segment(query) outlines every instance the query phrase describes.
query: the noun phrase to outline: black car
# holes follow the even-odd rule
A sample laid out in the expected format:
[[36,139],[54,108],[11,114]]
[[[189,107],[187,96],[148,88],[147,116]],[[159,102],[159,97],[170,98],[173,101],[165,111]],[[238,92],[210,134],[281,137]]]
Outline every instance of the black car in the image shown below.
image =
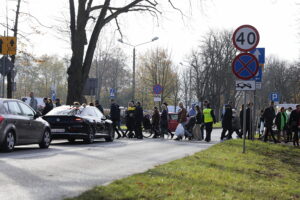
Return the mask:
[[112,125],[112,121],[106,118],[96,107],[90,106],[67,106],[63,106],[57,107],[52,110],[43,117],[50,125],[52,134],[52,139],[66,139],[72,143],[77,139],[82,139],[86,143],[93,143],[95,138],[104,138],[108,142],[112,142],[114,139],[114,131]]
[[48,148],[51,142],[51,131],[49,123],[44,120],[29,106],[23,102],[18,100],[12,99],[0,99],[0,146],[1,150],[8,152],[13,151],[16,145],[39,144],[40,148]]

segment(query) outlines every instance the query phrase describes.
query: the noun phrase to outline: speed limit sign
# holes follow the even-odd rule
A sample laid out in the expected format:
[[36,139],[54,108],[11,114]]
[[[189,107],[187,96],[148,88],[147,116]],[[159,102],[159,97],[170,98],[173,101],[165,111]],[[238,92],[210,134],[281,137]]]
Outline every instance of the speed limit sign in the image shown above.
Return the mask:
[[256,28],[250,25],[243,25],[239,27],[238,27],[235,31],[232,38],[234,46],[239,50],[242,51],[250,51],[254,49],[258,45],[259,41],[259,34]]

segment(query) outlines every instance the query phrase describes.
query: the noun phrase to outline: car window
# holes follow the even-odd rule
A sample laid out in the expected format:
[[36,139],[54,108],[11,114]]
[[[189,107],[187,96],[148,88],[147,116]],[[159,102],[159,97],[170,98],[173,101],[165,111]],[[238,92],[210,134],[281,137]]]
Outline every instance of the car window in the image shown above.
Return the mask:
[[96,115],[92,107],[87,107],[83,109],[81,113],[82,116],[95,116]]
[[178,115],[176,114],[170,114],[170,119],[173,120],[178,120]]
[[16,115],[22,115],[22,112],[17,102],[13,101],[9,101],[8,103],[8,107],[9,113]]
[[34,116],[34,112],[30,107],[23,103],[18,102],[20,103],[19,104],[22,110],[24,115],[29,116]]
[[82,107],[78,107],[64,106],[61,106],[57,107],[53,109],[45,115],[65,115],[72,116],[77,115],[81,113]]
[[6,113],[10,112],[9,111],[8,107],[8,103],[6,102],[4,102],[3,105],[4,105],[3,108],[3,112],[2,111],[1,109],[1,113]]
[[101,119],[101,118],[105,118],[103,114],[102,115],[101,110],[100,112],[98,108],[94,108],[94,110],[96,114],[97,117]]

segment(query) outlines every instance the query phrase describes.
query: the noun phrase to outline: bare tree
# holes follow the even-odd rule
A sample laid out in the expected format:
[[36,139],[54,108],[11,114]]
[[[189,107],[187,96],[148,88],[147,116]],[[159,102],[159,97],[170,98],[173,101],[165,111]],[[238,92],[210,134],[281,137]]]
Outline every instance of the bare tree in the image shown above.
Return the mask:
[[[92,0],[78,0],[75,4],[75,0],[69,0],[70,14],[71,49],[72,51],[71,63],[68,69],[68,88],[67,103],[71,103],[74,101],[82,100],[82,93],[84,85],[88,76],[93,59],[94,54],[99,35],[105,25],[109,24],[112,21],[116,22],[117,27],[120,31],[120,28],[117,20],[119,15],[130,12],[148,12],[156,17],[158,13],[162,13],[158,9],[159,3],[155,0],[143,0],[121,1],[104,0],[104,3],[99,3]],[[88,39],[87,26],[91,19],[94,23],[90,37]],[[170,5],[175,8],[171,1],[169,0]],[[75,11],[77,6],[77,12]]]

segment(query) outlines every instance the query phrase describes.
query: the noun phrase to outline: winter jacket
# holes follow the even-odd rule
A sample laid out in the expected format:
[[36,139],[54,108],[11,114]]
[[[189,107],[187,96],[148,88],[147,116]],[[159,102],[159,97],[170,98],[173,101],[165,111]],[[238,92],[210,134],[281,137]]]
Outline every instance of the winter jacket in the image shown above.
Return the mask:
[[184,108],[182,108],[178,113],[178,121],[179,123],[183,123],[187,121],[187,110]]
[[110,109],[110,116],[112,121],[119,122],[120,120],[120,112],[119,105],[115,103],[112,103]]
[[271,107],[266,108],[263,114],[263,116],[266,126],[271,126],[273,125],[273,121],[276,116],[274,107],[270,106]]
[[279,112],[276,116],[275,123],[277,127],[277,130],[281,131],[284,130],[288,121],[287,120],[287,116],[285,112]]
[[233,119],[232,113],[232,109],[230,105],[226,105],[225,108],[225,112],[222,118],[222,127],[227,129],[230,130],[232,129],[232,117]]

